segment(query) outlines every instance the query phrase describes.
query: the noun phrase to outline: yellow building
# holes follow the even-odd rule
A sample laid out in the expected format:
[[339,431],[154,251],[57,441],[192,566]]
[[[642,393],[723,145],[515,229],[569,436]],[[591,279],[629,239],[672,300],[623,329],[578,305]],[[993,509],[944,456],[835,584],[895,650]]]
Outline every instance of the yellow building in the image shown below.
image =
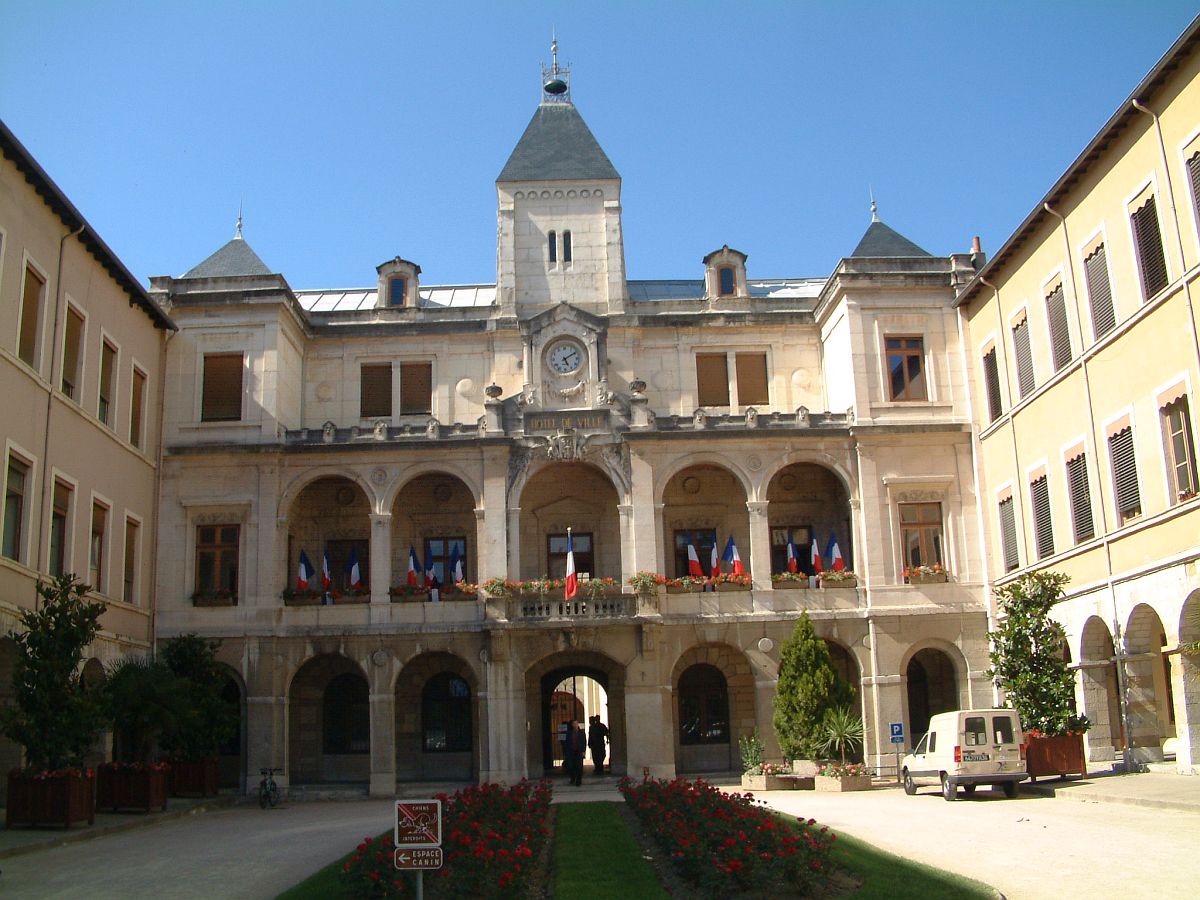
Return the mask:
[[1106,761],[1125,752],[1138,762],[1157,762],[1175,752],[1180,771],[1195,771],[1200,759],[1200,668],[1178,646],[1200,638],[1200,508],[1193,412],[1200,378],[1200,78],[1200,29],[1195,22],[1138,86],[959,298],[973,371],[973,399],[978,426],[981,506],[988,512],[990,576],[999,585],[1030,569],[1053,569],[1070,575],[1066,601],[1054,613],[1068,633],[1071,664],[1078,673],[1077,706],[1095,723],[1086,740],[1089,760]]

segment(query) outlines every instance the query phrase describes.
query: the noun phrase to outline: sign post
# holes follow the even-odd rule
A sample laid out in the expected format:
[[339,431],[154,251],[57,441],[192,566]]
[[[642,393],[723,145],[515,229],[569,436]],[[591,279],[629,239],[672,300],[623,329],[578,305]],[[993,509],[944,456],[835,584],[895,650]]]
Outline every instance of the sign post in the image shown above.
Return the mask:
[[416,871],[416,898],[423,900],[423,871],[440,869],[443,865],[442,834],[442,802],[436,798],[415,800],[397,800],[395,806],[396,815],[394,835],[394,864],[398,870]]
[[895,745],[897,777],[897,783],[902,782],[901,769],[901,755],[905,741],[903,722],[892,722],[890,725],[891,744]]

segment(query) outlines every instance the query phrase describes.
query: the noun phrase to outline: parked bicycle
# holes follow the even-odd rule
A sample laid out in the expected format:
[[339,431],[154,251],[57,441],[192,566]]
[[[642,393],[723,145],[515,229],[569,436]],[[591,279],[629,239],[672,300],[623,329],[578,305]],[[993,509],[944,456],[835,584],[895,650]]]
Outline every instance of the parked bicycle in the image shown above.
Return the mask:
[[260,772],[264,777],[260,780],[258,798],[261,809],[274,808],[279,803],[279,788],[273,776],[276,772],[281,772],[283,768],[261,768]]

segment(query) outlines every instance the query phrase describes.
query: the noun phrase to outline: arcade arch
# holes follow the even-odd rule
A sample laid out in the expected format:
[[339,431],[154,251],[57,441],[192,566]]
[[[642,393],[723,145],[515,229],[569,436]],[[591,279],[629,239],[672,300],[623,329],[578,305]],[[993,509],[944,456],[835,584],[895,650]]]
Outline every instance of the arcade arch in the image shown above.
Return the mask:
[[452,653],[431,652],[419,655],[407,663],[397,677],[395,687],[395,733],[396,775],[398,781],[460,780],[465,781],[477,779],[479,773],[480,719],[477,675],[468,663]]
[[1083,712],[1092,725],[1085,734],[1085,742],[1089,761],[1108,761],[1125,748],[1125,734],[1120,712],[1118,679],[1116,668],[1114,643],[1108,626],[1097,615],[1086,619],[1081,635],[1079,673]]
[[304,552],[318,576],[317,588],[324,554],[328,554],[330,572],[334,591],[345,591],[350,588],[349,564],[353,555],[358,560],[363,586],[367,587],[370,564],[371,505],[369,497],[359,483],[345,476],[334,475],[319,478],[309,483],[297,493],[287,511],[287,581],[298,568],[300,553]]
[[694,547],[704,576],[713,575],[712,557],[714,549],[719,560],[731,535],[745,564],[749,558],[750,535],[746,491],[740,479],[730,469],[710,463],[697,463],[680,470],[669,479],[663,491],[663,534],[664,562],[668,578],[689,575],[688,557],[688,543]]
[[[527,767],[529,777],[540,777],[551,773],[562,757],[559,741],[559,721],[563,715],[586,715],[592,708],[586,693],[579,690],[579,683],[588,678],[596,684],[595,702],[598,711],[607,708],[607,717],[601,712],[602,720],[609,728],[608,770],[615,775],[625,774],[627,766],[627,739],[624,667],[603,653],[586,650],[565,650],[543,658],[528,668],[524,677],[527,730]],[[575,690],[566,687],[573,679]]]
[[927,730],[930,718],[935,714],[962,708],[959,683],[955,662],[948,653],[936,647],[926,646],[911,655],[905,668],[907,711],[909,732],[915,740]]
[[622,549],[617,490],[607,476],[593,465],[579,462],[556,462],[544,466],[529,478],[520,494],[519,563],[518,578],[532,579],[544,576],[561,579],[565,574],[567,529],[572,531],[576,571],[598,577],[611,577],[620,582],[622,567]]
[[419,475],[407,482],[398,492],[391,506],[391,568],[393,585],[403,582],[407,576],[410,549],[417,555],[420,565],[434,570],[438,583],[444,586],[454,581],[454,563],[462,560],[462,578],[469,582],[478,581],[478,554],[479,540],[475,497],[468,485],[456,475],[439,471]]
[[1134,607],[1129,616],[1124,635],[1127,716],[1129,721],[1131,748],[1145,748],[1151,758],[1160,758],[1162,741],[1175,736],[1175,715],[1170,660],[1162,651],[1166,643],[1165,630],[1157,613],[1150,605],[1142,603]]
[[296,673],[289,688],[288,723],[289,775],[292,784],[349,783],[366,783],[369,779],[370,753],[370,719],[368,682],[360,666],[348,658],[338,654],[325,654],[309,659]]
[[771,572],[787,571],[787,540],[790,533],[798,551],[800,571],[812,575],[811,546],[815,540],[825,568],[832,564],[827,551],[834,534],[847,569],[853,569],[853,556],[851,514],[848,491],[839,475],[818,463],[799,462],[788,465],[776,472],[767,485],[768,514],[771,542]]
[[673,739],[677,773],[736,770],[738,763],[738,740],[755,729],[755,706],[754,683],[749,662],[740,650],[725,644],[706,644],[693,647],[680,656],[672,673],[675,725]]

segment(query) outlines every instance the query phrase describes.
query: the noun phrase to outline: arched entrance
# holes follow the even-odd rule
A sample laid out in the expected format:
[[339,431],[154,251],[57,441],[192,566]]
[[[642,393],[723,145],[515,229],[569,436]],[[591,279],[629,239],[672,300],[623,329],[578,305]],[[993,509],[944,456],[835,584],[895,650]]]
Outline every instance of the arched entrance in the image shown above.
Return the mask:
[[1147,604],[1138,604],[1131,613],[1124,634],[1127,717],[1129,721],[1131,748],[1142,750],[1144,758],[1161,759],[1162,741],[1175,736],[1175,714],[1172,690],[1169,658],[1162,653],[1167,638],[1161,620],[1155,610]]
[[303,488],[292,503],[288,513],[287,564],[287,587],[292,587],[302,551],[313,566],[318,578],[310,581],[310,588],[319,589],[323,556],[328,555],[333,591],[344,594],[352,588],[351,565],[357,559],[363,590],[369,592],[370,552],[370,503],[361,486],[347,477],[330,476],[317,479]]
[[526,580],[541,577],[561,578],[565,575],[568,527],[572,533],[575,564],[577,573],[620,580],[622,570],[620,529],[617,491],[607,476],[589,463],[563,462],[545,466],[531,477],[522,491],[520,500],[519,577]]
[[670,578],[689,575],[689,544],[695,549],[704,577],[712,574],[712,559],[714,546],[719,560],[728,540],[732,535],[745,568],[749,569],[749,524],[746,493],[742,483],[732,472],[721,466],[706,463],[689,466],[672,476],[663,490],[663,542],[666,573]]
[[479,720],[477,679],[475,673],[463,659],[450,653],[434,652],[420,655],[406,665],[396,680],[395,697],[396,771],[398,781],[472,781],[478,777]]
[[820,465],[811,463],[793,463],[783,468],[772,477],[767,487],[768,512],[771,546],[771,571],[777,573],[787,571],[787,540],[790,533],[797,549],[799,570],[813,575],[811,556],[812,541],[816,542],[824,567],[832,565],[828,552],[831,537],[835,535],[846,569],[853,569],[853,553],[850,505],[846,487],[835,473]]
[[1120,712],[1118,679],[1116,670],[1114,642],[1108,626],[1097,616],[1092,616],[1085,622],[1081,638],[1081,659],[1078,667],[1082,689],[1083,711],[1092,725],[1085,734],[1088,761],[1110,761],[1125,748],[1125,734]]
[[740,650],[725,644],[709,644],[691,648],[680,657],[673,671],[675,730],[674,738],[676,769],[679,773],[730,771],[737,769],[739,763],[738,740],[754,731],[755,721],[754,685],[748,662]]
[[958,686],[953,662],[946,653],[934,648],[927,647],[914,654],[906,667],[909,732],[915,740],[927,730],[930,718],[937,713],[959,709]]
[[461,567],[461,579],[471,583],[478,580],[478,558],[477,523],[475,513],[476,501],[469,487],[458,477],[447,473],[437,472],[420,475],[403,486],[392,505],[392,539],[391,556],[392,586],[403,584],[407,576],[410,550],[415,553],[422,567],[433,570],[439,584],[444,586],[454,583],[456,566]]
[[336,654],[326,654],[310,660],[302,666],[293,679],[289,695],[289,776],[292,784],[365,783],[369,781],[370,759],[370,720],[368,683],[360,667],[350,659]]
[[240,678],[233,670],[225,668],[225,680],[221,693],[221,699],[236,727],[219,748],[219,786],[244,790],[246,774],[245,767],[246,706],[244,687]]
[[[610,742],[606,764],[612,774],[625,774],[627,737],[625,731],[624,668],[603,654],[592,651],[572,651],[555,654],[540,661],[529,668],[525,675],[528,767],[530,778],[553,773],[562,764],[561,725],[573,717],[582,724],[586,735],[589,716],[600,715],[603,723],[608,726]],[[592,771],[589,764],[584,773]]]

